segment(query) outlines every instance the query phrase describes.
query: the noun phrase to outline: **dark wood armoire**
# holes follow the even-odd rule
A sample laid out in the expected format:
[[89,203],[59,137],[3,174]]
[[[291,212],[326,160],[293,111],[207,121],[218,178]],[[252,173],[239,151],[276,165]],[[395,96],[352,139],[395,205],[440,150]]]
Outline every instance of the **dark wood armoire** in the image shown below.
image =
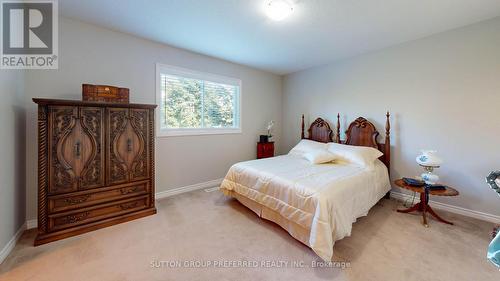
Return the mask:
[[32,99],[38,105],[38,234],[35,241],[35,246],[156,213],[154,195],[154,110],[157,105],[88,102],[82,101],[43,99]]

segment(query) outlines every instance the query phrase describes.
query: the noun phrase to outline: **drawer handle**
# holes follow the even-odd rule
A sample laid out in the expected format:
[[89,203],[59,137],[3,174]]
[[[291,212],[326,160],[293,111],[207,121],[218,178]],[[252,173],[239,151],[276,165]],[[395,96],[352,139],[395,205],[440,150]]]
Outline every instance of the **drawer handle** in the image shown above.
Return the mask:
[[90,197],[90,193],[89,195],[85,195],[77,197],[70,198],[66,198],[65,201],[68,204],[72,205],[81,203],[87,201]]
[[121,204],[120,203],[120,207],[122,210],[126,210],[134,208],[138,206],[139,202],[140,201],[136,201],[134,202],[127,203]]
[[79,158],[81,154],[81,145],[80,141],[77,141],[75,145],[75,153],[77,158]]
[[138,190],[139,192],[139,187],[137,186],[130,188],[122,188],[121,191],[122,195],[124,195],[137,192]]
[[88,212],[83,212],[85,213],[81,213],[73,215],[69,215],[64,218],[65,223],[68,224],[72,224],[80,221],[86,218],[87,218],[90,213]]
[[129,139],[127,139],[127,151],[130,152],[132,151],[132,141],[129,137]]

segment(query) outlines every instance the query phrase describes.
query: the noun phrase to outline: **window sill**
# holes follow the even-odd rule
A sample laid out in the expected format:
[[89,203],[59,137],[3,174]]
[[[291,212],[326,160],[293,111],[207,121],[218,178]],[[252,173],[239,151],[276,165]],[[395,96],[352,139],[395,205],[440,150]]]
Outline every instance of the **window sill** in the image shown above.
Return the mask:
[[235,134],[240,134],[242,133],[241,129],[179,129],[175,130],[162,130],[158,131],[156,137],[166,137],[187,136],[208,135],[212,135]]

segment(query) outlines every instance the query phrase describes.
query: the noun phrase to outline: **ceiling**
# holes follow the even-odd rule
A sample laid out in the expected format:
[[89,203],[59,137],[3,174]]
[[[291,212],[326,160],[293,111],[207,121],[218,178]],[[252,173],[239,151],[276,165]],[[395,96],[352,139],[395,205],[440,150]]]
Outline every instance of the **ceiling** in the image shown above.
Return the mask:
[[495,17],[500,15],[500,0],[288,0],[294,4],[294,11],[291,16],[282,21],[276,22],[267,18],[264,12],[265,0],[70,0],[59,0],[61,15],[66,16],[192,51],[279,74],[286,74],[412,40]]

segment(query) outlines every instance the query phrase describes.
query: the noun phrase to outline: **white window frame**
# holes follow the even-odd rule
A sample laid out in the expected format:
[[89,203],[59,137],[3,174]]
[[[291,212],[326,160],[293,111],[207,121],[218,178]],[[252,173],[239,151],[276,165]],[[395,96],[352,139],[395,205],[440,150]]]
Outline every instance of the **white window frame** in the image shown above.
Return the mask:
[[209,135],[232,134],[240,134],[242,130],[242,82],[240,79],[208,73],[188,69],[165,64],[157,63],[156,66],[156,104],[160,107],[161,105],[161,74],[167,74],[208,81],[232,85],[237,85],[239,89],[237,98],[238,102],[238,113],[236,117],[236,128],[175,128],[169,129],[161,128],[161,110],[157,107],[156,114],[156,137],[188,136],[193,135]]

